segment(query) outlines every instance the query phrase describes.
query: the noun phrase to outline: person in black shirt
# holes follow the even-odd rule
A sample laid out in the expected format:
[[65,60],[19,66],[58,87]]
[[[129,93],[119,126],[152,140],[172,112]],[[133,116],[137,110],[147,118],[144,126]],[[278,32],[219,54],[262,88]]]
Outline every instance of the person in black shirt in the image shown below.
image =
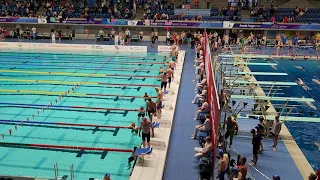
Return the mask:
[[261,49],[261,41],[262,39],[260,34],[258,34],[257,39],[257,48],[260,49]]
[[156,36],[153,35],[151,38],[152,43],[152,47],[155,47],[155,43],[157,39]]
[[253,162],[252,165],[255,166],[258,160],[258,155],[260,147],[262,136],[258,134],[256,134],[256,130],[255,129],[251,129],[251,134],[253,135],[252,139],[253,151],[253,159],[250,160]]
[[191,49],[194,49],[195,47],[195,40],[194,36],[191,36]]
[[27,27],[25,31],[27,36],[27,39],[30,40],[31,40],[30,35],[30,29]]
[[188,31],[187,36],[187,40],[189,46],[191,43],[191,39],[192,35],[190,31]]

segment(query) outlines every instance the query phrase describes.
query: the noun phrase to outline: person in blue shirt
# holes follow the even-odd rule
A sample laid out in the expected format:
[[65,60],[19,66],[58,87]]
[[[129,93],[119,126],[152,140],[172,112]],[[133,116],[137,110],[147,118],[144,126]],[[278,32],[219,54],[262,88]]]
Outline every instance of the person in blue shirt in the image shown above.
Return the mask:
[[297,44],[298,46],[298,35],[296,35],[293,39],[293,44],[295,48]]
[[286,43],[287,39],[285,35],[283,33],[282,37],[283,47]]

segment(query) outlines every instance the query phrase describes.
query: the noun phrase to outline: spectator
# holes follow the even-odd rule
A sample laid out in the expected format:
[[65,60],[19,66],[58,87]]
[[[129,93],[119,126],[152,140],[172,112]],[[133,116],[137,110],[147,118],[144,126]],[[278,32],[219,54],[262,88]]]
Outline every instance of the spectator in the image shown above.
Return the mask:
[[59,44],[61,42],[62,34],[62,32],[60,28],[58,31],[58,36]]
[[33,25],[32,32],[33,38],[35,41],[36,37],[36,31],[37,31],[35,27]]
[[[253,152],[252,150],[253,154],[253,159],[250,160],[254,163],[251,164],[254,166],[256,166],[258,159],[258,155],[261,144],[261,138],[262,138],[261,136],[257,134],[255,129],[251,129],[252,138]],[[259,129],[256,131],[260,131]]]
[[315,173],[311,173],[308,177],[308,180],[317,180],[317,175]]
[[98,33],[100,38],[100,41],[104,41],[104,32],[101,28]]
[[209,137],[207,137],[204,139],[205,141],[204,145],[202,142],[201,146],[203,147],[195,147],[194,150],[196,152],[195,157],[196,159],[200,159],[202,157],[208,157],[209,155],[212,151],[212,147],[211,138]]
[[207,86],[204,86],[202,92],[200,94],[196,94],[193,101],[192,102],[194,105],[196,103],[199,98],[204,99],[206,98],[207,94]]
[[283,23],[288,23],[288,17],[286,16],[284,16],[283,21]]
[[273,137],[273,140],[274,144],[270,147],[273,147],[273,151],[276,151],[276,149],[278,142],[278,138],[281,130],[281,126],[283,122],[282,123],[279,119],[279,116],[276,116],[274,122],[273,120],[273,124],[271,132]]
[[200,125],[196,125],[195,128],[193,135],[191,137],[192,139],[196,139],[198,131],[207,132],[209,132],[211,127],[211,123],[209,117],[211,117],[207,114],[205,117],[206,119],[204,123]]
[[316,176],[317,174],[317,179],[320,180],[320,167],[317,171]]
[[276,23],[276,17],[274,15],[270,18],[270,22],[274,23],[272,24]]

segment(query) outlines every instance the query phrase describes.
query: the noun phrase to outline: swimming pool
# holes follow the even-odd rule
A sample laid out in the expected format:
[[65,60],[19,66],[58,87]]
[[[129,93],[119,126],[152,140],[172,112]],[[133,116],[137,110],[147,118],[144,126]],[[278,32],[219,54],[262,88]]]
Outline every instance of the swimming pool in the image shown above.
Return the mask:
[[[1,98],[0,105],[0,133],[4,134],[4,138],[0,138],[0,142],[32,144],[47,144],[51,145],[114,148],[129,150],[141,143],[140,138],[132,134],[130,130],[122,128],[98,128],[94,126],[128,126],[133,122],[137,122],[137,114],[136,109],[146,104],[142,97],[146,91],[151,97],[156,95],[154,88],[159,84],[155,77],[158,73],[158,69],[162,64],[162,56],[155,54],[147,54],[147,56],[128,56],[117,53],[102,54],[76,53],[71,54],[55,52],[31,52],[27,51],[11,52],[1,51],[0,56],[0,94]],[[110,173],[112,178],[117,180],[128,179],[131,171],[126,168],[127,160],[131,153],[127,152],[118,152],[86,151],[59,149],[44,149],[25,147],[1,147],[0,152],[0,174],[16,176],[27,176],[49,178],[54,178],[54,164],[58,163],[59,176],[70,175],[70,164],[74,166],[75,179],[102,178],[105,173]],[[57,122],[67,123],[72,125],[60,126]],[[93,125],[90,127],[77,125],[84,124]],[[38,121],[30,124],[26,121]]]
[[[304,103],[289,102],[289,105],[298,105],[298,107],[292,111],[291,116],[299,116],[307,118],[311,116],[320,118],[320,111],[319,113],[320,105],[320,84],[315,83],[315,79],[320,80],[320,60],[310,60],[298,59],[294,60],[278,59],[273,60],[269,60],[268,62],[273,63],[277,63],[278,65],[272,67],[270,66],[254,66],[250,65],[249,67],[253,72],[257,71],[268,72],[279,72],[288,73],[288,76],[259,76],[255,75],[255,78],[259,81],[270,81],[293,82],[300,78],[304,81],[304,83],[311,89],[307,90],[303,89],[301,86],[297,86],[283,87],[276,92],[275,96],[290,97],[303,97],[312,98],[316,101],[312,103],[312,105]],[[287,120],[286,125],[293,137],[304,154],[311,165],[315,170],[320,167],[320,153],[318,147],[314,145],[314,141],[320,141],[320,128],[319,123],[309,122],[288,122]],[[271,101],[275,104],[284,104],[284,102]],[[264,60],[254,60],[254,62],[267,62]],[[278,106],[277,110],[281,112],[281,108],[282,107]],[[267,87],[264,92],[268,92]],[[289,111],[286,108],[285,112]]]

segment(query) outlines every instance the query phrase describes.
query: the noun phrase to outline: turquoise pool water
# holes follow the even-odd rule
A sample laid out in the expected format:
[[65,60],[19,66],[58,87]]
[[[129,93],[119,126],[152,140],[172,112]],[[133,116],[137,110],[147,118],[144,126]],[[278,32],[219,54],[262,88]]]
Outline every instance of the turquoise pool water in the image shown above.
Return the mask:
[[[128,126],[133,122],[137,122],[137,112],[120,110],[114,111],[101,110],[97,108],[136,109],[146,104],[143,98],[127,96],[143,96],[145,92],[152,96],[156,95],[154,87],[160,83],[153,77],[158,75],[158,70],[163,57],[157,54],[138,55],[134,57],[118,54],[65,54],[54,52],[19,52],[0,52],[0,120],[4,120],[0,124],[0,133],[5,135],[3,140],[0,136],[0,142],[44,144],[74,146],[132,149],[141,143],[140,138],[127,129],[108,129],[89,127],[62,126],[41,124],[30,124],[12,123],[4,122],[12,120],[23,121],[27,120],[45,122],[59,122],[79,124],[109,125],[114,126]],[[132,154],[124,152],[109,152],[105,155],[101,152],[83,152],[66,150],[40,149],[5,147],[0,147],[0,175],[27,176],[50,178],[54,178],[54,163],[58,164],[60,176],[66,175],[70,176],[70,164],[74,165],[75,179],[102,178],[105,173],[110,173],[112,178],[118,180],[128,179],[131,171],[126,168],[128,157]],[[60,100],[59,96],[69,90],[71,93]],[[70,89],[79,83],[74,92]],[[52,102],[53,106],[49,108],[45,107]],[[13,131],[9,136],[9,129]],[[85,82],[79,85],[81,81]]]

